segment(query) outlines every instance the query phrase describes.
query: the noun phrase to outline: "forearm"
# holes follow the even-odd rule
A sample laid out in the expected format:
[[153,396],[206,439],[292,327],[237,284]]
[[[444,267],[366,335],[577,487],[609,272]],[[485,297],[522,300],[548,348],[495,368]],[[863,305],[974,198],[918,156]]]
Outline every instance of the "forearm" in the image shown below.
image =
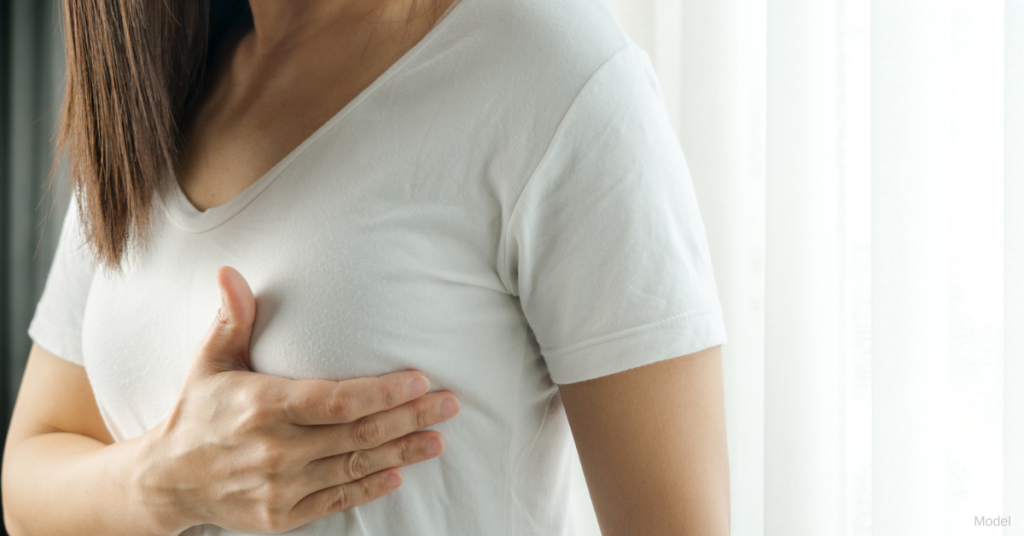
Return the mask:
[[280,533],[378,499],[401,485],[400,467],[437,457],[443,449],[443,439],[438,432],[421,429],[449,419],[458,411],[458,402],[450,391],[429,392],[427,376],[415,370],[344,380],[292,380],[249,370],[248,351],[255,314],[255,299],[245,280],[234,269],[222,268],[216,273],[224,304],[189,364],[179,395],[165,419],[137,438],[116,442],[102,418],[84,368],[33,345],[11,420],[4,457],[2,482],[4,505],[11,535],[175,535],[195,525],[210,524],[239,533]]
[[2,482],[5,519],[9,533],[13,536],[36,536],[78,534],[131,535],[162,535],[157,522],[164,514],[143,503],[134,491],[133,474],[142,439],[108,445],[84,435],[55,432],[34,435],[7,446],[4,457]]

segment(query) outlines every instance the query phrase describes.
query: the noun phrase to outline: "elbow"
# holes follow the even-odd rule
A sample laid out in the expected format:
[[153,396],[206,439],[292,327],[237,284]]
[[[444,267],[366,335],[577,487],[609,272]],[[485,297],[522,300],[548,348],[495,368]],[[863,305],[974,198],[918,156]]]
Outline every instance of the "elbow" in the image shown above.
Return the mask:
[[20,528],[13,520],[7,510],[4,506],[3,516],[3,520],[8,536],[22,536],[24,533]]
[[[0,508],[2,508],[4,528],[9,536],[24,536],[26,533],[11,513],[11,497],[14,496],[14,490],[12,490],[11,475],[9,470],[8,453],[5,451],[2,467],[0,467]],[[10,444],[8,444],[6,450],[10,448]]]
[[6,533],[10,536],[23,536],[25,533],[11,514],[9,506],[9,493],[5,478],[5,484],[2,491],[3,498],[2,502],[3,518],[4,527],[6,528]]

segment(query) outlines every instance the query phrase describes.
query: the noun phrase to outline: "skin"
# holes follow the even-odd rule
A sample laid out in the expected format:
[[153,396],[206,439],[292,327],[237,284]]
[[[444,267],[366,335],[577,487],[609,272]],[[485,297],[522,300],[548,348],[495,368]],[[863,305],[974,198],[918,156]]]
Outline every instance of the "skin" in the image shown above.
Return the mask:
[[256,29],[240,39],[234,48],[227,47],[216,61],[216,77],[203,102],[186,122],[183,152],[177,172],[182,191],[197,209],[204,210],[228,202],[267,172],[361,92],[426,35],[435,20],[454,0],[323,0],[295,2],[276,0],[250,0]]
[[728,535],[730,531],[729,470],[725,426],[724,387],[720,347],[716,346],[699,352],[662,361],[587,381],[559,386],[564,405],[601,531],[604,536],[649,535]]
[[106,430],[83,368],[62,360],[34,344],[12,418],[4,454],[2,479],[5,522],[11,536],[74,534],[137,535],[172,535],[204,522],[245,533],[274,533],[290,530],[308,522],[376,499],[401,485],[401,471],[394,468],[434,458],[444,450],[444,439],[438,431],[416,431],[456,415],[460,406],[450,391],[426,393],[430,384],[420,371],[400,371],[381,376],[336,382],[321,380],[293,380],[249,371],[248,351],[256,304],[250,288],[238,272],[225,266],[215,274],[222,293],[222,307],[195,353],[175,407],[163,421],[139,437],[114,443]]
[[[171,535],[197,523],[211,523],[245,532],[278,532],[385,495],[387,475],[402,476],[398,467],[438,456],[427,452],[428,440],[444,441],[437,431],[416,431],[446,419],[439,404],[452,393],[410,393],[402,389],[422,373],[407,371],[344,382],[292,381],[247,371],[246,351],[255,306],[247,283],[231,268],[216,273],[225,303],[197,352],[177,406],[163,423],[139,438],[115,443],[105,428],[83,369],[33,345],[8,436],[3,465],[3,499],[7,529],[13,536],[58,534]],[[307,0],[303,2],[251,0],[256,28],[217,58],[214,82],[203,103],[185,125],[184,150],[176,171],[183,191],[199,211],[228,202],[263,175],[373,81],[427,33],[434,19],[427,12],[442,13],[451,0]],[[592,380],[558,386],[603,535],[724,535],[729,533],[729,479],[720,348],[715,347]]]

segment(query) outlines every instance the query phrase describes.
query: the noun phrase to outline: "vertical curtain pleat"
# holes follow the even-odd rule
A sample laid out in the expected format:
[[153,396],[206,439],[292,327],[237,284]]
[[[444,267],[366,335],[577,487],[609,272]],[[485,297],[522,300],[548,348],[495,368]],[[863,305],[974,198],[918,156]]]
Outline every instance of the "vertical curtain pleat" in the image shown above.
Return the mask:
[[839,388],[838,393],[838,454],[839,534],[846,536],[871,536],[871,478],[871,213],[870,50],[870,0],[837,0],[838,123],[837,127],[838,145],[837,163],[838,181],[838,274],[839,296],[837,305],[839,318],[838,353]]
[[939,534],[944,532],[946,445],[945,441],[949,247],[950,57],[951,14],[949,0],[874,0],[871,5],[872,271],[872,464],[873,535]]
[[769,0],[767,16],[767,88],[765,318],[765,534],[817,536],[836,532],[838,523],[838,478],[837,261],[837,125],[836,2],[828,0]]
[[678,87],[668,99],[674,112],[673,120],[689,166],[705,223],[719,294],[724,309],[729,342],[723,350],[726,391],[734,394],[726,401],[727,427],[730,453],[733,530],[737,533],[761,534],[763,530],[763,435],[764,417],[762,406],[764,383],[760,332],[744,328],[756,322],[750,304],[749,248],[747,223],[750,198],[748,192],[746,131],[741,121],[741,103],[737,15],[737,0],[687,0],[679,3],[675,51],[657,50],[660,79],[678,80]]
[[950,169],[948,289],[946,414],[943,418],[946,446],[944,521],[947,534],[967,534],[981,529],[974,525],[974,517],[1006,517],[1001,511],[1002,498],[1003,312],[1004,297],[1003,272],[1003,187],[1003,74],[1003,0],[951,0],[950,106]]
[[[1024,0],[608,0],[634,39],[651,54],[700,199],[730,335],[725,351],[727,414],[733,481],[733,535],[899,535],[974,534],[978,520],[1018,515],[1005,533],[1024,534],[1024,245]],[[766,70],[762,72],[750,51],[751,28],[765,29]],[[765,195],[759,197],[757,142],[765,142]],[[758,230],[764,229],[764,267],[758,265]],[[764,209],[763,227],[749,228],[744,224]],[[764,278],[764,312],[757,310],[760,297],[759,276]],[[762,132],[757,104],[763,97],[766,109]]]
[[1005,535],[1024,535],[1024,0],[1006,0],[1005,8],[1004,144],[1004,296],[1003,427],[1003,500],[1002,511],[1007,515],[1017,515],[1016,524],[1005,528]]

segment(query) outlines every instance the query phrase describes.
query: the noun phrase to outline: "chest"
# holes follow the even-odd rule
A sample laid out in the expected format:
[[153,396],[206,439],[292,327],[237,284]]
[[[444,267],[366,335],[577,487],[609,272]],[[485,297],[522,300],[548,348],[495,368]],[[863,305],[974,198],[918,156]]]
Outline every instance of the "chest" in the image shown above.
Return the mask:
[[182,156],[176,165],[176,173],[181,189],[192,204],[201,211],[227,203],[263,176],[348,103],[368,84],[365,69],[362,74],[327,88],[322,87],[323,83],[308,85],[281,84],[275,91],[245,96],[213,94],[200,109],[184,134]]
[[328,37],[313,39],[306,45],[286,54],[254,53],[255,35],[250,32],[237,43],[226,46],[212,70],[213,81],[183,127],[181,157],[176,163],[175,173],[182,190],[191,203],[200,211],[225,204],[258,180],[366,90],[418,41],[428,28],[422,20],[410,24],[402,39],[376,38],[361,26],[340,26]]
[[[424,523],[420,510],[440,516],[452,502],[452,489],[465,490],[475,481],[501,482],[507,475],[513,438],[534,438],[540,422],[564,422],[563,415],[551,417],[534,400],[547,401],[555,391],[544,369],[517,298],[504,293],[491,260],[498,234],[465,207],[484,206],[475,197],[444,203],[437,188],[412,189],[385,173],[361,178],[321,175],[308,163],[278,177],[259,197],[219,227],[198,233],[186,233],[164,217],[154,225],[151,249],[118,278],[99,273],[92,282],[83,320],[83,358],[97,405],[112,436],[119,441],[136,437],[160,423],[173,406],[194,350],[214,318],[220,300],[212,275],[218,266],[232,265],[248,280],[256,299],[256,320],[249,345],[253,371],[296,379],[342,380],[410,369],[424,371],[434,390],[453,390],[463,406],[458,419],[433,425],[450,443],[446,460],[403,468],[408,479],[403,495],[361,510],[363,517],[334,516],[332,524],[309,527],[310,534],[342,534],[354,522],[379,526],[394,521],[396,512],[413,510],[409,523]],[[494,500],[496,512],[481,514],[483,519],[499,519],[503,503]],[[489,500],[465,510],[487,512]],[[534,427],[525,432],[516,432],[524,422]],[[479,501],[480,497],[467,495],[462,502]]]
[[212,322],[220,301],[212,275],[219,266],[232,265],[247,279],[256,297],[257,313],[249,348],[254,371],[296,379],[314,378],[340,380],[414,368],[426,372],[437,388],[473,385],[473,379],[500,373],[515,374],[528,328],[515,297],[505,294],[494,263],[500,229],[494,225],[499,209],[481,213],[485,198],[463,188],[464,197],[449,197],[442,188],[408,188],[418,178],[402,166],[340,171],[314,150],[281,175],[247,206],[217,228],[195,234],[181,229],[163,212],[154,226],[151,248],[119,277],[98,273],[93,282],[83,320],[83,357],[99,405],[115,438],[132,438],[158,423],[173,404],[195,348]]

